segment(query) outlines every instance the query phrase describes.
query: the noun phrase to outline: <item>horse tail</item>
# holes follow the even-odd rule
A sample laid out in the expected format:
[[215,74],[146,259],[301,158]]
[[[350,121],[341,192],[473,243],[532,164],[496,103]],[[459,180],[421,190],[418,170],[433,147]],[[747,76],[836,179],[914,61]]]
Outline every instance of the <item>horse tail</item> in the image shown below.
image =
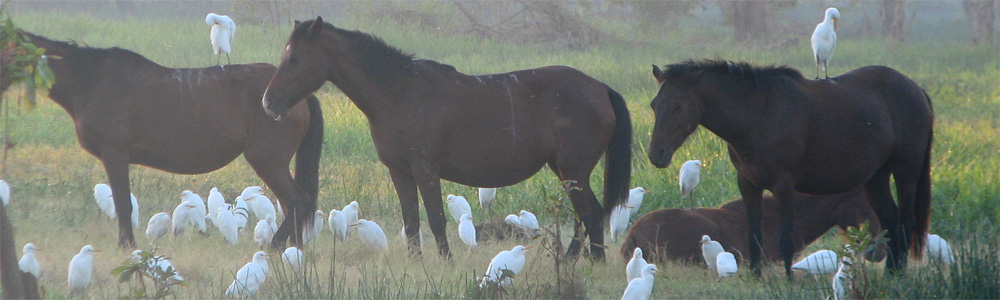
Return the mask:
[[624,99],[620,94],[609,87],[608,92],[615,118],[615,129],[605,154],[604,195],[603,216],[608,217],[614,209],[627,195],[630,183],[632,151],[632,125],[628,109]]
[[[314,95],[309,95],[306,99],[310,115],[308,127],[306,135],[300,144],[296,153],[295,166],[295,173],[294,180],[306,193],[310,198],[305,204],[308,212],[307,216],[313,216],[312,212],[316,209],[316,205],[318,196],[318,188],[319,166],[322,150],[324,123],[323,117],[319,101]],[[306,217],[307,220],[312,220],[312,217]]]
[[924,95],[927,100],[928,107],[930,107],[931,117],[926,148],[924,154],[924,159],[920,176],[917,182],[916,197],[914,205],[915,223],[914,227],[910,232],[911,249],[917,259],[922,257],[927,235],[929,228],[931,204],[932,200],[931,189],[930,164],[933,139],[933,110],[930,97],[924,91]]

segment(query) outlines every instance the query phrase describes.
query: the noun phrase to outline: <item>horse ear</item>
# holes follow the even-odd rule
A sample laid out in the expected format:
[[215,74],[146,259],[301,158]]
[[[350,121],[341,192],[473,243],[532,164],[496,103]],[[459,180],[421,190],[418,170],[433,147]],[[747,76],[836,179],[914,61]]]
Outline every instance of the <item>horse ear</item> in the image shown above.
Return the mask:
[[324,22],[323,23],[322,17],[317,17],[317,18],[308,30],[308,35],[312,38],[314,38],[318,36],[322,30]]
[[653,67],[653,75],[656,79],[658,84],[661,84],[663,81],[663,77],[664,73],[659,67],[654,64],[652,67]]
[[302,22],[298,20],[294,20],[294,26],[298,27],[297,26]]

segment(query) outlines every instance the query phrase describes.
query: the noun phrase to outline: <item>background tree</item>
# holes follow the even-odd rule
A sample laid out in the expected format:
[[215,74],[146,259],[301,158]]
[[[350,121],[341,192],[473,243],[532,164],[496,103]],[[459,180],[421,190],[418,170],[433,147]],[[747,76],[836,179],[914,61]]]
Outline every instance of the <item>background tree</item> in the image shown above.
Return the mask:
[[905,42],[905,27],[907,23],[906,21],[905,2],[902,0],[883,0],[881,3],[880,17],[882,18],[882,32],[883,36],[901,42]]
[[963,5],[965,13],[971,22],[973,29],[973,44],[978,45],[980,41],[985,41],[992,44],[995,39],[995,30],[997,19],[997,0],[964,0]]

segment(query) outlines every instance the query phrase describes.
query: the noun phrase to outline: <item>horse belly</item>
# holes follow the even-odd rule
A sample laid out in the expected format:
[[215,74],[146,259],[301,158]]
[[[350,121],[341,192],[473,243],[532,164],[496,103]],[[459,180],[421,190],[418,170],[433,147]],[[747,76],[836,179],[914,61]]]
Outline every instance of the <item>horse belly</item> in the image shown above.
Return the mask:
[[194,148],[186,148],[182,147],[171,149],[162,149],[158,151],[138,150],[134,150],[131,154],[131,163],[154,168],[173,173],[182,174],[201,174],[210,172],[226,166],[242,153],[242,147],[236,147],[236,145],[213,145],[212,147]]

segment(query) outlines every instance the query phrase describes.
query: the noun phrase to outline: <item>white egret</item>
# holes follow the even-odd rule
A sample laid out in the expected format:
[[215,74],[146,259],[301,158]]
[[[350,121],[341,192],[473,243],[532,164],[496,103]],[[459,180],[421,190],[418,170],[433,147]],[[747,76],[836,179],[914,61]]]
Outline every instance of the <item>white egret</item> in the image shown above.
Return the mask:
[[261,187],[257,186],[250,186],[245,188],[237,198],[237,199],[241,199],[245,200],[249,199],[252,195],[259,194],[263,194],[263,191]]
[[848,273],[851,265],[851,259],[848,257],[843,257],[832,280],[832,287],[834,294],[834,300],[838,300],[847,299],[847,292],[850,288],[851,281],[849,280],[853,277]]
[[522,230],[524,230],[523,225],[521,224],[519,216],[516,214],[510,214],[506,216],[505,221],[505,222],[514,226]]
[[629,261],[626,266],[626,272],[627,282],[630,282],[634,279],[642,277],[642,271],[644,267],[648,264],[643,256],[643,252],[640,247],[636,247],[633,252],[633,256]]
[[445,202],[447,204],[449,212],[452,217],[456,223],[461,223],[461,215],[468,214],[472,215],[471,207],[465,198],[461,196],[451,195],[447,195]]
[[211,29],[210,38],[214,53],[218,57],[217,64],[220,64],[218,60],[221,60],[221,53],[225,53],[227,56],[227,64],[230,63],[229,58],[229,54],[232,50],[231,43],[235,36],[236,32],[236,26],[234,22],[230,17],[213,13],[209,13],[206,17],[206,23],[212,26]]
[[11,195],[11,191],[10,187],[6,181],[2,180],[0,180],[0,202],[2,202],[2,205],[5,206],[9,204]]
[[292,246],[294,247],[288,247],[283,253],[281,257],[283,262],[291,267],[292,271],[296,272],[300,272],[303,264],[303,253],[299,248]]
[[237,224],[236,218],[232,212],[227,208],[228,204],[224,204],[224,206],[218,207],[215,216],[215,224],[223,236],[230,244],[235,245],[238,243],[239,232],[239,228]]
[[379,249],[385,251],[389,250],[386,236],[382,228],[377,223],[363,219],[360,219],[355,223],[349,226],[357,228],[362,241],[368,248],[375,249]]
[[519,214],[519,218],[522,225],[530,234],[537,234],[540,229],[539,224],[535,215],[530,212],[525,210],[521,210]]
[[248,204],[247,204],[242,197],[238,197],[234,200],[235,204],[232,208],[232,212],[236,221],[237,226],[240,233],[247,226],[250,212]]
[[722,252],[717,255],[716,261],[717,273],[720,279],[734,275],[738,272],[738,265],[734,255],[729,252]]
[[276,231],[277,227],[275,220],[274,215],[267,215],[264,220],[259,220],[255,227],[254,232],[254,241],[258,243],[260,247],[264,247],[265,245],[270,244]]
[[262,194],[253,194],[250,198],[246,199],[247,203],[250,207],[255,215],[259,220],[263,220],[269,215],[277,217],[278,213],[270,199]]
[[93,265],[94,253],[100,251],[95,249],[90,245],[85,245],[71,260],[68,267],[68,283],[71,292],[71,296],[79,295],[84,291],[91,281],[91,276]]
[[926,238],[925,249],[926,254],[930,259],[940,261],[949,266],[954,265],[955,261],[951,248],[946,240],[935,234],[928,234]]
[[473,223],[472,216],[468,214],[463,214],[460,218],[460,223],[458,228],[459,236],[464,243],[471,247],[479,246],[476,240],[476,230]]
[[[353,201],[345,206],[342,211],[346,219],[346,223],[349,225],[357,223],[359,219],[360,210],[359,205],[357,201]],[[350,233],[354,231],[357,227],[349,227],[347,232]]]
[[210,191],[207,201],[208,216],[210,221],[214,224],[216,223],[216,219],[217,213],[219,208],[224,206],[225,202],[224,196],[219,192],[217,187],[213,187]]
[[100,183],[94,186],[94,198],[100,210],[108,217],[113,220],[117,220],[117,216],[115,211],[113,197],[111,188],[108,184]]
[[495,200],[497,189],[495,188],[479,188],[478,193],[479,199],[479,203],[484,212],[484,213],[490,211],[491,203]]
[[252,261],[243,266],[237,273],[235,279],[225,293],[227,297],[245,298],[253,296],[266,279],[269,271],[267,259],[268,255],[263,251],[259,251],[254,254]]
[[340,241],[345,241],[348,231],[348,224],[347,219],[345,215],[342,211],[335,209],[330,211],[328,218],[328,226],[330,230],[333,234],[335,238]]
[[621,299],[624,300],[645,300],[650,298],[654,284],[654,276],[658,271],[657,267],[652,264],[646,264],[641,271],[641,277],[633,279],[629,282],[625,290]]
[[302,244],[307,244],[314,240],[324,228],[324,219],[327,215],[321,210],[316,210],[314,216],[313,225],[311,228],[307,226],[303,228],[302,239]]
[[147,224],[146,232],[146,236],[151,239],[156,240],[165,235],[169,231],[171,222],[170,217],[166,212],[160,212],[153,215],[150,219]]
[[484,287],[491,282],[497,284],[501,287],[508,287],[512,282],[512,278],[504,275],[504,270],[508,270],[515,276],[521,273],[526,263],[526,258],[523,252],[535,246],[526,246],[518,245],[509,250],[499,252],[491,261],[481,282],[480,287]]
[[[179,275],[178,271],[165,256],[155,256],[148,259],[147,263],[147,267],[150,272],[149,275],[157,281],[159,277],[154,269],[159,269],[160,274],[172,274],[165,283],[177,283],[183,281],[183,277]],[[141,254],[143,250],[136,250],[132,252],[132,258],[138,262],[142,260]]]
[[811,38],[811,44],[817,69],[816,79],[819,79],[818,74],[819,70],[823,69],[826,77],[828,80],[828,63],[832,58],[834,51],[837,38],[835,30],[837,21],[840,17],[839,9],[830,6],[825,12],[824,20],[816,26]]
[[32,274],[37,280],[40,275],[40,265],[38,261],[35,256],[35,252],[38,250],[32,243],[28,243],[23,246],[23,253],[18,263],[18,267],[22,272],[26,272]]
[[700,241],[703,257],[709,270],[716,270],[716,258],[719,253],[724,252],[724,248],[717,241],[713,241],[708,235],[703,235],[702,240]]
[[190,224],[195,226],[201,233],[207,232],[206,221],[207,212],[204,200],[198,195],[189,190],[182,191],[181,199],[195,208],[188,210],[188,217],[187,219]]
[[186,228],[189,222],[190,216],[190,211],[194,210],[196,207],[192,205],[187,202],[183,202],[173,209],[171,224],[172,228],[172,232],[174,236],[180,235]]
[[134,195],[135,194],[130,194],[130,202],[132,207],[131,216],[131,222],[133,226],[139,226],[140,224],[139,219],[140,221],[139,207],[137,199]]
[[804,270],[811,274],[828,274],[836,272],[838,268],[838,256],[835,251],[827,250],[819,250],[809,255],[805,258],[791,266],[792,269]]
[[624,234],[628,228],[631,208],[631,206],[625,205],[620,205],[615,207],[610,216],[609,227],[611,235],[611,240],[616,241],[618,236]]
[[[422,229],[418,229],[418,242],[420,249],[423,249],[424,242],[424,238],[422,233]],[[405,232],[405,225],[401,227],[400,236],[400,237],[404,244],[408,243],[407,242],[407,238]]]
[[690,195],[690,194],[699,183],[700,175],[700,168],[703,166],[700,160],[688,160],[681,166],[679,174],[679,184],[681,191],[682,199]]
[[637,215],[642,204],[645,194],[648,193],[643,187],[637,187],[630,190],[629,193],[627,204],[630,208],[628,209],[630,218]]

